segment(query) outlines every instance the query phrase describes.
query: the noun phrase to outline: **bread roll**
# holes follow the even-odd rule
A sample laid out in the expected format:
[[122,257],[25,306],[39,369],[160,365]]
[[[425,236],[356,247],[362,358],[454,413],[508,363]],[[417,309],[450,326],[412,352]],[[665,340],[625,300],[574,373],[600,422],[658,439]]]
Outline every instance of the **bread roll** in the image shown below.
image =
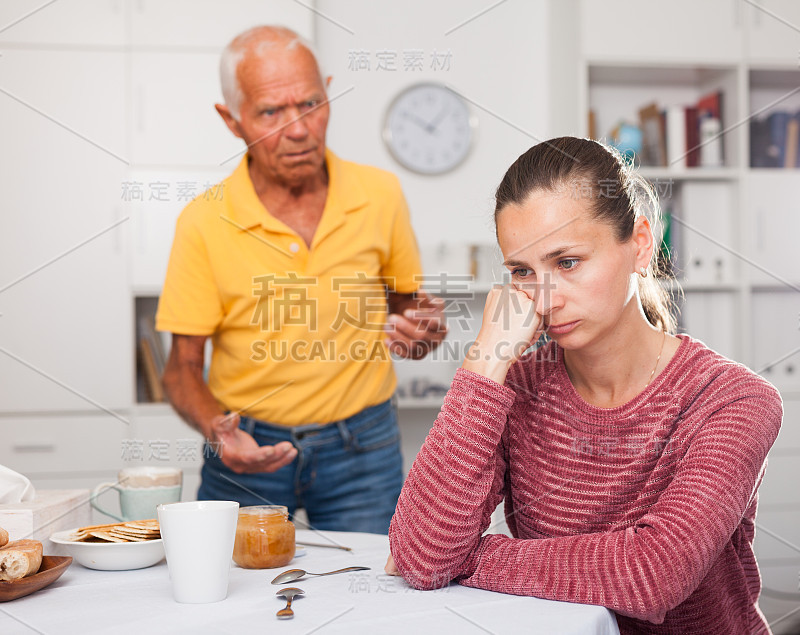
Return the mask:
[[3,547],[6,543],[7,545],[9,535],[7,531],[1,527],[0,528],[0,547]]
[[43,551],[42,542],[35,540],[15,540],[0,548],[0,581],[4,581],[20,579],[37,572],[41,565]]

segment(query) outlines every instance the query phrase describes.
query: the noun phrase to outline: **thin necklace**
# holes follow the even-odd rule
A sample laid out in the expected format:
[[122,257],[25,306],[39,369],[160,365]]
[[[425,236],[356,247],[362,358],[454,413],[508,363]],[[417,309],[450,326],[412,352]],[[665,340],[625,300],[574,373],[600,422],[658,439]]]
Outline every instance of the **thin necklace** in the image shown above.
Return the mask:
[[650,384],[653,378],[659,363],[664,348],[666,337],[666,331],[664,331],[663,334],[662,342],[658,357],[647,382],[645,385],[645,388]]

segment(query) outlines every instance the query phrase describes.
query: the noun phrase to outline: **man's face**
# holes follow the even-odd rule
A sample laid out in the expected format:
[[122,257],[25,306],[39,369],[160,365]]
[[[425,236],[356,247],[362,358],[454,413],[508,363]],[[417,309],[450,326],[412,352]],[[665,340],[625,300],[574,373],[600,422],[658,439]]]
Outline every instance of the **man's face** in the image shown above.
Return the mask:
[[267,60],[249,54],[239,65],[237,74],[242,95],[239,119],[233,131],[247,143],[251,159],[251,172],[270,182],[276,182],[286,186],[295,187],[319,176],[324,168],[325,138],[329,112],[325,89],[316,63],[311,53],[305,48],[299,46],[293,49],[271,52]]

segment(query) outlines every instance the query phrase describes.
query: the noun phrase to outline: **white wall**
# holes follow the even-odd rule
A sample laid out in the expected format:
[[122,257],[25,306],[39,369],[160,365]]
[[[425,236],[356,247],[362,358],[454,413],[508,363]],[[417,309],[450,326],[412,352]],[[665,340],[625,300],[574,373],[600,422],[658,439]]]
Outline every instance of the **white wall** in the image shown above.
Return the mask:
[[[328,145],[342,157],[388,169],[400,177],[411,211],[412,221],[425,259],[444,242],[463,268],[455,273],[468,272],[465,251],[455,246],[468,243],[494,244],[493,193],[507,167],[527,148],[552,136],[550,83],[558,76],[575,92],[575,73],[561,73],[559,63],[553,64],[548,52],[553,44],[548,26],[552,6],[545,0],[505,3],[477,16],[492,5],[484,0],[409,0],[394,3],[365,0],[318,0],[315,28],[317,51],[325,74],[332,75],[330,97],[350,91],[332,103]],[[381,133],[387,106],[402,89],[418,81],[442,81],[467,98],[478,125],[473,149],[465,162],[451,173],[427,177],[409,171],[394,160],[383,143]],[[439,409],[433,408],[401,410],[404,458],[408,470]],[[459,364],[453,360],[430,360],[397,364],[401,383],[420,376],[446,384]],[[402,53],[413,48],[424,51],[424,71],[403,70]],[[398,71],[376,70],[378,50],[396,52]],[[367,51],[371,70],[351,69],[352,51]],[[431,55],[451,52],[449,70],[432,70]],[[479,313],[483,302],[478,299],[469,306]]]
[[[411,208],[412,218],[421,245],[457,242],[493,242],[491,218],[493,192],[508,165],[536,140],[548,138],[547,62],[546,0],[504,3],[448,34],[449,30],[492,5],[483,0],[405,0],[401,2],[376,2],[372,0],[317,0],[318,12],[337,22],[341,27],[318,15],[315,27],[318,52],[327,73],[333,76],[330,95],[354,88],[333,104],[328,140],[331,148],[345,158],[369,163],[395,172],[401,180]],[[473,151],[464,164],[451,173],[433,177],[420,176],[401,167],[391,158],[380,137],[387,105],[398,92],[410,84],[423,80],[444,82],[486,110],[470,105],[479,122]],[[423,49],[425,56],[424,71],[403,71],[375,71],[375,53],[380,50],[396,51],[399,59],[407,49]],[[371,70],[348,70],[350,50],[366,50],[372,54]],[[434,52],[452,51],[451,70],[430,70],[430,56]]]

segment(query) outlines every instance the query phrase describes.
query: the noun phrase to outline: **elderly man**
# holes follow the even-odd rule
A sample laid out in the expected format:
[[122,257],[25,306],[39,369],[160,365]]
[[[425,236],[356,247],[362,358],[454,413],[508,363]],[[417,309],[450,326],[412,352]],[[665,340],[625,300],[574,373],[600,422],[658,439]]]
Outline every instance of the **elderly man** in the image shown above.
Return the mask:
[[[441,301],[418,291],[420,260],[399,180],[388,172],[342,160],[325,147],[329,111],[326,90],[331,78],[323,79],[313,54],[295,33],[279,27],[257,27],[234,38],[221,57],[221,78],[225,104],[215,107],[232,133],[246,143],[247,153],[233,173],[217,187],[216,196],[200,196],[188,205],[179,218],[157,319],[158,329],[172,332],[173,343],[163,382],[174,409],[207,438],[199,499],[236,499],[243,505],[276,504],[306,509],[312,527],[386,533],[403,480],[396,409],[392,397],[396,382],[389,352],[409,358],[421,358],[445,337]],[[204,377],[204,347],[209,336],[214,347],[207,382]]]

